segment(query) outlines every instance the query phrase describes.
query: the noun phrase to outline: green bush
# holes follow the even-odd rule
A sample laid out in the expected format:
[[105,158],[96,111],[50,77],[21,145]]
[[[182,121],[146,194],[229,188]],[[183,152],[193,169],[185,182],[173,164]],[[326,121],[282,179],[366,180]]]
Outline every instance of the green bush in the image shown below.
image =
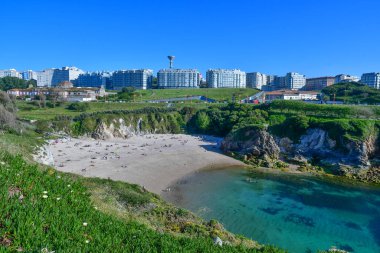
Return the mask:
[[72,103],[66,108],[73,111],[84,112],[88,110],[89,109],[89,105],[88,103],[84,103],[76,102],[77,103]]

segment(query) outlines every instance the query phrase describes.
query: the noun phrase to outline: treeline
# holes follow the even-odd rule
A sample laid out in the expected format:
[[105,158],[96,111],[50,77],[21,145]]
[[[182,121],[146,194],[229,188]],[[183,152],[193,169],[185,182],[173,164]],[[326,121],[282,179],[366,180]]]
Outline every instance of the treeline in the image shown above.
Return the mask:
[[4,78],[0,78],[0,90],[6,91],[12,89],[16,88],[20,88],[22,89],[30,87],[30,86],[35,87],[37,86],[37,84],[36,80],[25,80],[15,77],[2,77]]
[[327,87],[322,90],[322,93],[326,95],[327,100],[331,100],[342,101],[346,103],[356,104],[360,103],[361,104],[380,104],[380,90],[370,87],[366,85],[354,82],[349,83],[341,83],[332,85]]
[[[257,106],[234,104],[222,107],[211,107],[207,109],[197,111],[193,117],[188,121],[187,125],[190,132],[209,134],[223,137],[233,131],[249,126],[261,129],[266,129],[273,134],[280,137],[287,137],[297,142],[301,135],[305,134],[308,129],[313,128],[319,128],[328,132],[330,137],[343,147],[346,140],[358,141],[362,141],[372,134],[378,134],[380,131],[380,120],[372,120],[355,118],[351,118],[350,115],[357,112],[350,111],[348,107],[325,106],[294,102],[285,102],[279,101],[269,105]],[[330,113],[327,109],[331,109]]]
[[341,105],[314,104],[297,101],[275,100],[269,104],[260,106],[261,108],[268,111],[268,112],[286,114],[291,114],[322,117],[331,118],[353,118],[376,119],[380,119],[380,106],[363,106]]

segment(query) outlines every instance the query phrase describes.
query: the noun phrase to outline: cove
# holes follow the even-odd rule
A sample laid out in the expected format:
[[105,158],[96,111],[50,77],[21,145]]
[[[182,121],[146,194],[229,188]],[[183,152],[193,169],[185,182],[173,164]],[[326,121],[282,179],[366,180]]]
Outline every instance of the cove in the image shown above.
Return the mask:
[[246,170],[229,168],[220,170],[206,170],[195,173],[179,181],[172,187],[172,191],[162,194],[165,199],[179,206],[190,210],[205,219],[217,219],[230,231],[253,239],[263,244],[271,244],[295,253],[308,253],[329,249],[332,245],[349,252],[368,253],[380,252],[380,189],[374,187],[330,182],[313,177],[293,175],[250,172]]

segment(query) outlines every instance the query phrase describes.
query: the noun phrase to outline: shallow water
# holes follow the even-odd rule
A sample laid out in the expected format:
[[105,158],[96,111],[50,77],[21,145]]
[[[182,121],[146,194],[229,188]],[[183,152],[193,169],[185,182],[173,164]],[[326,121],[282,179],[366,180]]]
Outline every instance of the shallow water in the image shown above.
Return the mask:
[[380,253],[380,188],[375,188],[331,183],[313,177],[252,173],[239,169],[223,169],[225,170],[201,171],[183,179],[176,184],[171,192],[165,193],[163,197],[179,206],[186,208],[206,219],[216,218],[231,232],[241,234],[265,244],[272,244],[295,253],[315,252],[328,249],[333,246],[352,252],[367,253]]

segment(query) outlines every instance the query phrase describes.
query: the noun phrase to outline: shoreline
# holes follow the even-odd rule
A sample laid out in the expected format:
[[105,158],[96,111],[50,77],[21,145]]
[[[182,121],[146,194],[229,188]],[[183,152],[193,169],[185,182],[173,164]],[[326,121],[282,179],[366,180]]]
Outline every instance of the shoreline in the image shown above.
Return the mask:
[[221,138],[203,135],[167,134],[149,134],[151,135],[133,136],[127,139],[116,138],[107,140],[97,140],[89,138],[62,138],[50,141],[40,151],[35,157],[38,162],[52,166],[59,171],[77,174],[86,177],[96,177],[137,184],[154,193],[160,195],[170,186],[188,175],[207,168],[213,168],[217,169],[231,167],[247,167],[244,163],[223,154],[219,148]]

